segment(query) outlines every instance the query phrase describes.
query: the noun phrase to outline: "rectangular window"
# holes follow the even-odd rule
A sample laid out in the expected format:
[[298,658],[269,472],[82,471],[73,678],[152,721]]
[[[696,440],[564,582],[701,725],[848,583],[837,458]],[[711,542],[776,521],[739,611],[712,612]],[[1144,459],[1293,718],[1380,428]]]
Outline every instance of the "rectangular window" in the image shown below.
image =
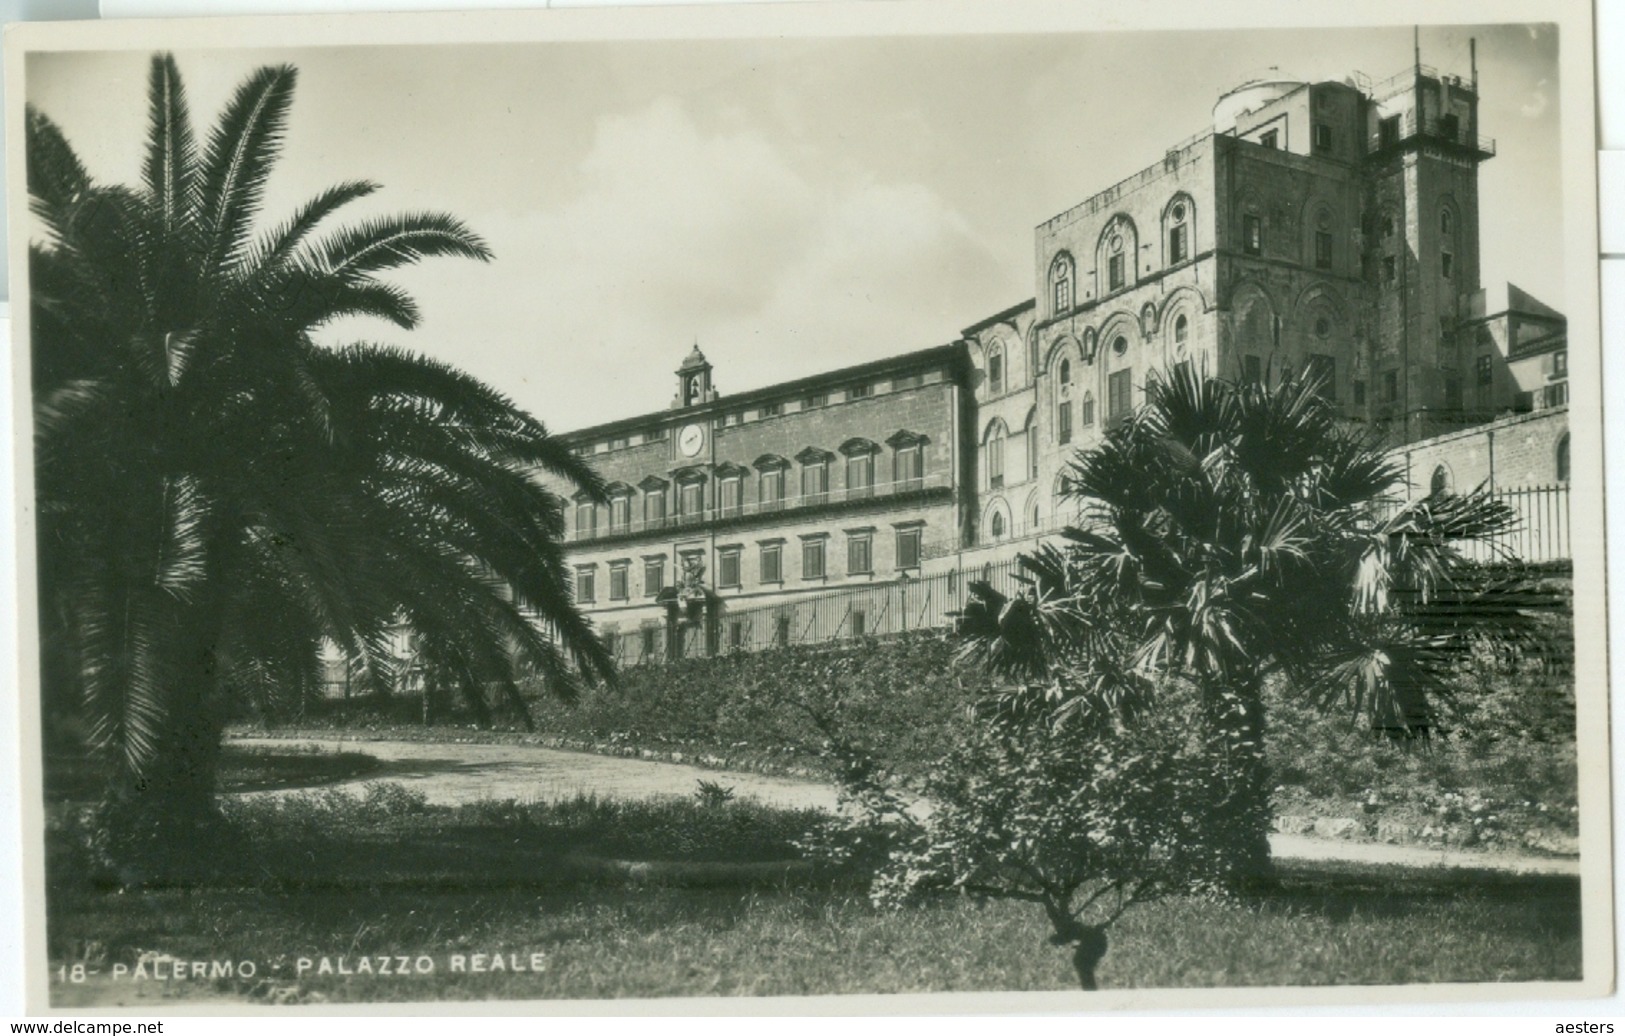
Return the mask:
[[924,374],[913,374],[894,377],[891,382],[892,390],[897,391],[921,387],[924,383]]
[[593,603],[595,599],[595,568],[591,566],[584,566],[577,569],[576,574],[576,599],[578,603]]
[[759,478],[759,503],[763,511],[775,511],[782,508],[785,492],[785,474],[783,468],[773,468],[761,471]]
[[645,559],[644,570],[644,595],[652,597],[664,590],[664,558]]
[[1173,227],[1170,231],[1169,238],[1169,261],[1171,265],[1185,261],[1188,257],[1188,227],[1182,224]]
[[848,399],[858,399],[869,398],[873,393],[873,387],[869,384],[861,384],[850,387],[847,391],[847,395]]
[[920,564],[922,531],[916,528],[898,530],[896,534],[896,566],[900,569],[918,568]]
[[782,572],[782,544],[763,544],[760,549],[760,580],[765,583],[781,583],[783,579]]
[[824,461],[817,461],[803,465],[801,479],[801,492],[804,504],[817,504],[826,502],[828,498],[828,464]]
[[805,399],[803,409],[811,409],[820,408],[828,405],[829,397],[827,392],[822,392],[809,395]]
[[1028,467],[1028,479],[1036,479],[1038,475],[1039,438],[1036,420],[1029,428],[1025,437],[1025,444]]
[[681,514],[690,518],[702,516],[704,510],[703,501],[703,483],[695,481],[681,484],[680,499]]
[[921,488],[923,483],[923,448],[919,443],[898,446],[894,456],[894,479],[900,491],[917,490]]
[[646,526],[657,528],[663,525],[665,517],[666,498],[664,489],[653,489],[645,492],[643,501],[644,521]]
[[1366,403],[1366,382],[1362,380],[1357,380],[1353,382],[1353,403],[1357,406],[1364,406]]
[[723,479],[719,484],[721,500],[721,511],[724,516],[737,516],[743,512],[743,477],[736,476]]
[[1382,118],[1379,124],[1379,147],[1385,148],[1397,144],[1400,138],[1401,119],[1399,115]]
[[1476,358],[1475,365],[1477,385],[1484,386],[1491,385],[1493,381],[1493,368],[1491,356],[1481,355]]
[[1262,251],[1262,219],[1256,215],[1248,214],[1243,216],[1243,249],[1246,254],[1253,255],[1260,255]]
[[847,493],[848,499],[867,498],[873,496],[874,468],[873,455],[865,453],[848,457],[846,467]]
[[641,657],[643,661],[654,661],[659,657],[660,651],[661,631],[658,626],[645,626],[640,630],[641,636]]
[[1568,382],[1564,381],[1543,386],[1543,407],[1548,408],[1566,405],[1568,401]]
[[646,442],[652,442],[665,441],[667,437],[667,430],[663,427],[657,427],[647,430],[644,434],[644,438]]
[[1454,375],[1445,375],[1444,380],[1444,396],[1446,409],[1459,410],[1462,406],[1462,388],[1460,378]]
[[609,514],[610,530],[625,529],[631,525],[630,515],[631,497],[623,495],[612,498],[610,502]]
[[1337,390],[1335,358],[1331,355],[1311,354],[1308,358],[1307,373],[1317,385],[1317,394],[1324,400],[1331,403],[1337,402],[1338,395]]
[[1318,269],[1330,269],[1333,264],[1332,252],[1333,246],[1333,241],[1331,233],[1318,230],[1315,234],[1315,264]]
[[1395,256],[1385,256],[1382,261],[1383,279],[1385,283],[1393,283],[1397,277],[1397,261]]
[[1114,422],[1124,420],[1130,415],[1132,408],[1132,373],[1129,369],[1110,373],[1108,380],[1108,419]]
[[1316,152],[1325,152],[1332,149],[1332,131],[1330,125],[1323,123],[1316,123],[1313,130],[1313,142]]
[[774,643],[778,646],[789,646],[791,639],[791,620],[789,616],[781,615],[776,617],[775,622]]
[[854,610],[851,614],[851,620],[850,620],[852,635],[855,638],[861,638],[867,635],[867,631],[866,612],[859,610]]
[[630,564],[626,562],[619,562],[611,564],[609,572],[610,578],[610,599],[616,601],[624,601],[629,599],[629,578]]
[[869,574],[873,572],[872,555],[872,537],[868,534],[855,534],[848,537],[848,575]]
[[1245,355],[1243,359],[1243,382],[1249,384],[1257,384],[1262,382],[1262,365],[1261,358],[1256,355]]
[[1445,279],[1449,279],[1453,278],[1453,256],[1448,252],[1441,253],[1441,274]]
[[1565,350],[1559,350],[1553,354],[1552,368],[1554,377],[1566,377],[1568,372],[1567,354]]
[[763,418],[779,416],[782,412],[782,404],[778,403],[769,403],[761,406],[759,410],[759,417]]
[[1114,291],[1123,287],[1126,282],[1125,265],[1125,257],[1120,253],[1110,256],[1108,261],[1109,269],[1109,289]]
[[1271,149],[1278,149],[1279,145],[1279,131],[1271,129],[1262,133],[1258,141],[1263,147]]
[[802,549],[802,578],[810,580],[825,578],[825,542],[821,539],[803,540]]
[[[1082,427],[1091,427],[1095,424],[1096,416],[1096,411],[1095,399],[1091,393],[1086,393],[1080,404],[1081,422]],[[1068,428],[1071,428],[1071,417],[1067,415]]]
[[1072,442],[1073,430],[1073,421],[1072,406],[1070,400],[1062,399],[1057,414],[1057,442],[1064,445]]
[[588,539],[596,535],[596,506],[591,502],[581,502],[576,505],[576,533],[578,539]]
[[739,650],[743,648],[745,641],[745,629],[746,625],[744,620],[734,620],[729,623],[729,646],[731,650]]
[[1398,378],[1397,371],[1391,370],[1383,372],[1383,401],[1387,403],[1397,402],[1398,398]]
[[990,438],[987,445],[986,462],[990,486],[995,488],[1002,487],[1004,479],[1004,436],[1000,434]]
[[717,582],[718,586],[734,588],[741,586],[741,576],[740,553],[739,549],[727,549],[718,552],[718,573]]

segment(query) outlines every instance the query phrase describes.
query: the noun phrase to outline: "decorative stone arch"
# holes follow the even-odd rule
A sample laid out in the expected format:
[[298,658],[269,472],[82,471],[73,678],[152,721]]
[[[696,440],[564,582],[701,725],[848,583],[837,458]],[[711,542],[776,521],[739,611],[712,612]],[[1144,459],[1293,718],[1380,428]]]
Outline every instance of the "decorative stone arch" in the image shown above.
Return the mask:
[[995,336],[988,341],[984,347],[984,371],[988,394],[993,395],[1001,395],[1009,388],[1009,379],[1008,350],[1002,338]]
[[1316,235],[1323,232],[1331,235],[1333,268],[1340,266],[1338,252],[1339,241],[1337,207],[1327,195],[1318,191],[1312,193],[1305,202],[1300,214],[1300,259],[1305,266],[1312,266],[1317,262]]
[[985,425],[980,440],[985,445],[995,433],[1008,437],[1008,426],[1002,417],[994,416]]
[[1232,375],[1239,378],[1245,374],[1244,357],[1250,354],[1259,357],[1262,373],[1266,373],[1271,361],[1279,353],[1281,342],[1280,307],[1267,289],[1257,282],[1249,280],[1242,283],[1231,295],[1230,315],[1232,351],[1236,368]]
[[[1111,217],[1104,226],[1096,244],[1096,297],[1101,298],[1120,290],[1126,290],[1135,286],[1139,279],[1139,233],[1134,221],[1128,214],[1119,212]],[[1122,282],[1114,286],[1112,278],[1113,269],[1112,260],[1114,256],[1122,256]]]
[[1099,354],[1103,359],[1102,367],[1120,366],[1132,361],[1132,350],[1140,329],[1135,314],[1120,310],[1109,316],[1101,327],[1099,338],[1101,345]]
[[1034,324],[1029,327],[1024,337],[1026,374],[1028,384],[1035,383],[1041,370],[1040,363],[1038,327]]
[[1024,526],[1030,535],[1035,533],[1041,528],[1042,520],[1042,495],[1038,488],[1034,488],[1028,494],[1023,506],[1021,518]]
[[1454,492],[1455,481],[1453,473],[1448,463],[1441,461],[1433,468],[1429,478],[1428,495],[1432,496]]
[[1155,337],[1159,322],[1159,316],[1157,307],[1153,301],[1148,301],[1140,307],[1139,316],[1140,334],[1145,341],[1150,341]]
[[985,543],[1000,542],[1010,539],[1013,533],[1012,515],[1009,504],[1001,494],[993,497],[983,509],[980,526],[982,532],[981,541]]
[[1330,309],[1334,318],[1341,324],[1349,324],[1349,307],[1332,285],[1324,281],[1317,281],[1308,285],[1297,294],[1292,306],[1293,324],[1301,326],[1305,316],[1316,306],[1323,306]]
[[1061,361],[1066,358],[1074,361],[1074,365],[1081,360],[1081,349],[1077,340],[1070,335],[1063,333],[1052,341],[1044,355],[1042,368],[1044,373],[1058,375],[1058,368]]
[[[1193,197],[1187,192],[1179,191],[1174,194],[1165,205],[1161,214],[1161,259],[1164,268],[1191,260],[1197,252],[1196,223],[1196,208]],[[1175,228],[1182,228],[1181,241],[1175,242]],[[1181,254],[1176,255],[1175,243],[1181,244]]]
[[[1245,236],[1246,217],[1251,216],[1259,218],[1262,237],[1267,240],[1271,228],[1268,216],[1268,207],[1262,195],[1254,186],[1244,186],[1236,192],[1232,207],[1234,223],[1232,230],[1234,235],[1235,251],[1247,254],[1247,244]],[[1267,248],[1260,250],[1268,252]]]
[[1445,192],[1438,197],[1437,227],[1442,244],[1450,245],[1460,240],[1462,229],[1462,218],[1461,205],[1452,192]]

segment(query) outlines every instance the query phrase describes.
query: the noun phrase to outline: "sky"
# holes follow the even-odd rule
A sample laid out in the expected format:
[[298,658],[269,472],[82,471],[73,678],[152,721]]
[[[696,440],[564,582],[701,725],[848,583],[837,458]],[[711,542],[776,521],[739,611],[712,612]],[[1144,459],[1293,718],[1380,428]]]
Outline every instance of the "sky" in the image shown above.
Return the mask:
[[[967,326],[1034,295],[1034,226],[1159,159],[1168,147],[1211,126],[1211,107],[1224,90],[1257,76],[1339,81],[1356,70],[1378,81],[1411,65],[1412,27],[1390,29],[548,43],[177,52],[200,139],[240,80],[261,64],[290,62],[300,71],[294,106],[262,218],[269,226],[322,188],[355,177],[384,185],[331,226],[381,213],[430,210],[459,216],[493,248],[493,261],[433,260],[392,276],[419,301],[424,321],[412,331],[361,319],[323,329],[324,341],[384,341],[455,363],[503,391],[558,432],[666,408],[675,389],[674,369],[697,342],[726,394],[951,341]],[[1481,133],[1497,139],[1499,153],[1479,170],[1483,283],[1512,282],[1563,309],[1558,39],[1549,26],[1423,28],[1422,62],[1467,77],[1469,36],[1477,39]],[[27,99],[59,123],[96,180],[137,184],[146,122],[146,52],[30,54]]]

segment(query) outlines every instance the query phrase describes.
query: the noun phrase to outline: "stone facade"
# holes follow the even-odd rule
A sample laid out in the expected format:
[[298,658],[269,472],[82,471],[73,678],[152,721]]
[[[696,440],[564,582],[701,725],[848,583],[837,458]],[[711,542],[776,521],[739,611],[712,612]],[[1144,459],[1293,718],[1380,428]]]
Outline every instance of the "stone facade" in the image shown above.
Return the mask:
[[1452,487],[1544,485],[1566,480],[1566,344],[1563,316],[1509,286],[1504,305],[1490,300],[1480,283],[1477,166],[1495,151],[1478,133],[1476,83],[1419,66],[1381,83],[1250,82],[1220,98],[1211,129],[1167,150],[1158,162],[1042,223],[1034,230],[1034,297],[978,321],[938,348],[724,398],[711,387],[711,367],[697,347],[678,369],[671,409],[572,433],[568,438],[610,484],[612,505],[576,505],[568,528],[580,602],[608,632],[639,639],[631,658],[687,651],[683,636],[719,637],[718,625],[679,621],[679,612],[767,609],[809,595],[966,570],[1010,554],[1009,544],[1053,529],[1070,517],[1060,487],[1067,462],[1142,403],[1147,382],[1181,363],[1236,381],[1315,374],[1327,401],[1398,448],[1423,493],[1437,469]]

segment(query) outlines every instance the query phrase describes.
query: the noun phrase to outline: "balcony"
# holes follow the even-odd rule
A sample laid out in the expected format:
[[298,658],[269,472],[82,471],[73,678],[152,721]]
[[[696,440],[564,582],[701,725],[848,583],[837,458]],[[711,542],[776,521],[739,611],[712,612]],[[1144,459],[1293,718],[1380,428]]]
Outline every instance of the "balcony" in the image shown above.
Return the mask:
[[1418,120],[1416,112],[1412,111],[1379,123],[1377,131],[1367,140],[1371,156],[1381,155],[1417,140],[1454,147],[1470,153],[1480,160],[1492,157],[1497,153],[1495,139],[1469,133],[1469,127],[1453,116],[1433,116]]
[[636,520],[608,527],[572,531],[569,542],[606,541],[725,524],[772,520],[781,516],[825,510],[849,509],[947,495],[954,487],[948,472],[921,477],[846,488],[836,488],[774,500],[748,502],[726,507],[716,504],[702,512],[666,516],[662,518]]

